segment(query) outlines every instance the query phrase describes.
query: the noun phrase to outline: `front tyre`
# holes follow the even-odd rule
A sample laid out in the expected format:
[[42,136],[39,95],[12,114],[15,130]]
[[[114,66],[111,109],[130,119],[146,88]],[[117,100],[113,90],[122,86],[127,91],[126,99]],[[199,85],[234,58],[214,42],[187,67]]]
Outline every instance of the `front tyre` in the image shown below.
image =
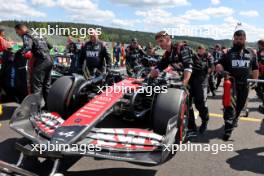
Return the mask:
[[168,88],[166,93],[161,93],[157,95],[156,99],[153,104],[152,113],[153,127],[153,131],[158,134],[162,135],[166,135],[169,120],[173,117],[177,116],[177,125],[178,131],[176,135],[176,139],[178,140],[178,139],[182,140],[185,138],[186,132],[187,122],[186,118],[188,117],[187,95],[185,91],[181,89],[169,88]]

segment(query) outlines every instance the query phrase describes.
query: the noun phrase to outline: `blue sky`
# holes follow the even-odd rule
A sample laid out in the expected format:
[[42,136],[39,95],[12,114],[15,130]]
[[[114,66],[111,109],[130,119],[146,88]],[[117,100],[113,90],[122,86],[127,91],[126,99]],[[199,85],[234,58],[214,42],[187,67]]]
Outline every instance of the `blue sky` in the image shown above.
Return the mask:
[[247,31],[249,41],[255,41],[264,37],[263,10],[264,4],[264,0],[200,0],[202,1],[194,0],[74,0],[76,1],[68,0],[0,0],[0,20],[13,19],[45,21],[58,21],[79,22],[91,24],[97,24],[105,26],[143,31],[156,32],[160,30],[165,30],[174,35],[185,35],[207,37],[218,39],[231,38],[233,32],[238,22],[243,24],[238,27]]

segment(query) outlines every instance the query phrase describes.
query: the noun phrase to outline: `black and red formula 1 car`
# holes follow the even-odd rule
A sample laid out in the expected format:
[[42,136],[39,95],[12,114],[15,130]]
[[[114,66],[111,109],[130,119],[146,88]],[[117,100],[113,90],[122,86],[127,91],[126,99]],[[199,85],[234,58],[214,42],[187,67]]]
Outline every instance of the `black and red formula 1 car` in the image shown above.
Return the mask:
[[[22,162],[24,156],[37,157],[55,160],[50,176],[58,172],[58,164],[63,157],[68,155],[79,156],[87,156],[114,160],[118,160],[147,165],[157,165],[167,161],[171,153],[169,150],[164,149],[177,142],[181,142],[185,139],[187,127],[188,109],[188,94],[186,90],[180,83],[179,78],[174,78],[164,74],[155,79],[147,78],[143,80],[121,76],[117,73],[111,72],[106,75],[100,76],[89,80],[85,80],[79,76],[75,76],[71,77],[67,76],[59,78],[51,87],[47,100],[46,111],[42,107],[42,99],[40,95],[31,95],[25,98],[20,107],[16,109],[11,119],[10,124],[11,128],[24,137],[26,141],[16,143],[16,147],[21,153],[21,158],[16,166],[0,162],[0,170],[11,173],[19,170],[19,166]],[[47,151],[48,145],[59,145],[61,144],[68,146],[63,150]],[[81,152],[79,148],[74,150],[72,146],[85,146],[87,147],[85,152]],[[88,150],[90,145],[97,146],[92,149]],[[122,87],[122,91],[116,91],[118,88]]]

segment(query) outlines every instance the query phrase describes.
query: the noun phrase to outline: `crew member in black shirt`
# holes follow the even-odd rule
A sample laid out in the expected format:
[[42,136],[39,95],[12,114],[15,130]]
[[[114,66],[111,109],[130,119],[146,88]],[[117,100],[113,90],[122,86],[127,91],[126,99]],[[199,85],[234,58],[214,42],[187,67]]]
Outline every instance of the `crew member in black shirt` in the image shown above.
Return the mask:
[[16,33],[22,38],[23,42],[23,46],[21,50],[21,51],[25,58],[29,59],[30,81],[30,93],[41,93],[43,96],[45,100],[46,98],[50,87],[51,81],[51,73],[53,65],[53,63],[50,54],[50,50],[52,47],[42,36],[34,34],[30,34],[28,29],[26,25],[22,24],[17,24],[15,27]]
[[231,95],[232,97],[229,105],[224,107],[225,132],[224,137],[223,135],[223,140],[227,140],[230,138],[233,128],[237,126],[238,119],[241,112],[246,102],[247,96],[248,98],[249,88],[246,80],[252,76],[253,79],[258,79],[258,74],[259,74],[257,61],[256,56],[252,50],[245,47],[246,39],[246,34],[244,30],[239,30],[234,33],[233,46],[223,57],[216,66],[216,72],[220,72],[224,70],[228,72],[231,76],[232,88],[233,91]]
[[190,105],[189,114],[188,129],[189,127],[188,136],[196,136],[197,126],[196,128],[194,113],[192,106],[192,102],[194,101],[195,106],[198,111],[199,111],[199,115],[202,119],[202,123],[199,129],[199,133],[203,134],[207,128],[207,125],[209,120],[209,116],[207,104],[207,96],[208,80],[208,76],[211,72],[214,66],[213,63],[213,58],[211,54],[207,52],[206,51],[205,47],[201,45],[202,46],[198,46],[197,54],[193,54],[193,72],[190,79],[189,83],[190,87],[190,99],[189,103]]
[[159,73],[165,69],[170,65],[175,68],[181,66],[184,72],[183,75],[183,80],[182,82],[184,86],[187,86],[192,73],[192,68],[193,60],[192,62],[193,51],[187,46],[183,44],[174,45],[170,37],[166,31],[162,31],[158,33],[157,33],[155,37],[156,40],[159,45],[165,52],[161,60],[156,68],[152,70],[150,74],[152,78],[153,77],[158,77]]
[[106,70],[111,68],[111,59],[110,54],[104,43],[101,41],[99,39],[97,32],[94,30],[92,35],[90,35],[90,40],[84,44],[83,48],[81,50],[80,60],[80,64],[82,67],[83,73],[86,79],[87,79],[91,76],[94,76],[94,72],[96,69],[100,71],[101,72],[105,72]]

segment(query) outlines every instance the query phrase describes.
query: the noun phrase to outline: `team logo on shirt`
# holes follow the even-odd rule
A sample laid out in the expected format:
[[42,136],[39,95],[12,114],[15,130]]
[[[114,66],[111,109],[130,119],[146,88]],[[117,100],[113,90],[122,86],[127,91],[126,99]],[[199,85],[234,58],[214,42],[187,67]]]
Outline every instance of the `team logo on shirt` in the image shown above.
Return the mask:
[[88,57],[98,57],[99,55],[99,51],[86,51],[87,58]]
[[244,54],[244,57],[247,58],[251,58],[251,54]]
[[250,60],[232,60],[232,67],[235,68],[249,68],[250,64]]

